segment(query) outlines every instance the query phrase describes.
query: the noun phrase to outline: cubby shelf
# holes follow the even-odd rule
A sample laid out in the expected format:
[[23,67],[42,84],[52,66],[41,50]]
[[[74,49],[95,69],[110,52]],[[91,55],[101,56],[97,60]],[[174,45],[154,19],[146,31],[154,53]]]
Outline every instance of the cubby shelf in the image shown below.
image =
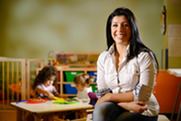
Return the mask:
[[[71,96],[69,97],[74,96],[76,96],[76,94],[68,94],[65,92],[65,88],[66,84],[74,86],[73,80],[66,80],[66,77],[65,72],[82,72],[86,73],[93,72],[97,72],[97,69],[95,68],[61,68],[63,69],[58,69],[58,70],[60,73],[60,84],[59,82],[60,86],[60,94],[63,96]],[[91,82],[90,85],[95,86],[96,86],[96,82]],[[74,88],[76,87],[71,87]]]
[[[85,67],[76,68],[66,67],[67,68],[63,67],[57,66],[58,76],[58,80],[56,88],[57,88],[59,92],[62,96],[66,96],[71,97],[76,96],[76,92],[75,94],[68,93],[68,95],[65,91],[65,89],[66,91],[65,86],[69,85],[71,90],[71,86],[74,86],[73,79],[72,77],[72,80],[67,80],[66,77],[65,72],[79,72],[84,73],[82,72],[86,73],[93,72],[97,73],[97,69],[98,68],[94,67],[89,68]],[[95,88],[93,90],[94,92],[96,89],[97,84],[96,82],[91,82],[90,85]],[[38,72],[43,68],[37,68],[37,75],[38,73]],[[69,89],[68,91],[70,91]]]

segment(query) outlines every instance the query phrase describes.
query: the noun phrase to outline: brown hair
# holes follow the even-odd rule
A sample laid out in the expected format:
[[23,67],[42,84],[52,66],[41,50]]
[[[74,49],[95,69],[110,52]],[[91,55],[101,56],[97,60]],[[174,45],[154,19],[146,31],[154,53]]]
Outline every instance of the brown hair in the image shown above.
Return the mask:
[[33,89],[35,89],[37,85],[41,84],[48,80],[50,77],[54,75],[55,76],[56,76],[55,80],[54,81],[54,85],[57,80],[57,71],[56,67],[52,66],[45,66],[38,74],[35,79],[33,85],[32,84]]
[[76,75],[74,79],[74,83],[77,84],[82,84],[80,85],[87,84],[89,85],[90,83],[90,76],[88,74],[84,73],[79,73],[81,74]]

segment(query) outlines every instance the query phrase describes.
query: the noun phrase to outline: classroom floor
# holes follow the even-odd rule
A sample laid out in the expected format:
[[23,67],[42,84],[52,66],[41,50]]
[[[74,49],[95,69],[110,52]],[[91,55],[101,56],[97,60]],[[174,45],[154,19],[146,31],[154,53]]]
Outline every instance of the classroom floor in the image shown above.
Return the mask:
[[[0,121],[18,121],[16,120],[17,118],[16,113],[18,112],[15,110],[0,110],[0,118],[1,116]],[[170,121],[171,115],[172,114],[160,114],[159,119],[158,121]],[[80,119],[72,120],[71,121],[92,121],[91,115],[88,114],[87,117],[89,118],[84,118]],[[68,120],[63,120],[56,117],[58,116],[55,116],[54,121],[69,121],[71,120],[66,119]],[[172,121],[176,121],[177,115],[176,113],[174,116],[174,120]]]

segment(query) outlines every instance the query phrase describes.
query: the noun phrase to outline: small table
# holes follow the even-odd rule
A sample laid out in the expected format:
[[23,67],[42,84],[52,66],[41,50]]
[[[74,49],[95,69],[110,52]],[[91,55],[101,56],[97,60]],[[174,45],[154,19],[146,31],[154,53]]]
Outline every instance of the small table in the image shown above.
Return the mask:
[[41,118],[46,115],[49,115],[53,120],[54,113],[61,112],[59,113],[64,113],[66,111],[77,111],[86,112],[87,109],[89,109],[93,108],[93,106],[89,104],[80,103],[78,102],[74,104],[55,104],[51,101],[48,101],[44,103],[34,104],[29,104],[25,102],[18,103],[14,102],[11,103],[11,105],[17,108],[17,121],[22,121],[23,113],[25,114],[27,112],[32,113],[34,117],[35,121],[41,121]]
[[171,74],[175,75],[177,77],[181,77],[181,69],[177,68],[178,69],[168,69],[168,72]]
[[[179,86],[176,97],[173,110],[171,117],[171,121],[173,120],[173,118],[175,111],[178,99],[180,92],[181,87],[181,83],[180,81]],[[175,75],[177,77],[181,77],[181,69],[168,69],[168,72],[171,74]],[[181,104],[181,103],[179,104],[180,106]],[[179,111],[179,113],[180,113],[180,112]]]

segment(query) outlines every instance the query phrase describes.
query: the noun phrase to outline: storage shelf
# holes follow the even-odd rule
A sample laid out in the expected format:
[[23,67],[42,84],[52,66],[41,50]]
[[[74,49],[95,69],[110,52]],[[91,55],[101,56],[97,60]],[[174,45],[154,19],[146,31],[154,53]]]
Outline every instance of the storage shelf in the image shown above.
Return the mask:
[[[75,94],[65,94],[67,93],[63,91],[65,91],[65,86],[67,86],[67,84],[71,84],[68,86],[70,86],[70,90],[72,85],[74,85],[73,80],[66,80],[65,73],[66,72],[82,72],[86,73],[93,72],[97,72],[97,68],[93,67],[95,68],[84,68],[80,67],[82,68],[64,68],[57,70],[60,71],[60,94],[63,96],[75,97],[77,95]],[[94,87],[95,90],[95,86],[98,84],[96,82],[92,82],[89,84]],[[74,87],[72,87],[73,88],[74,88],[73,90],[76,88]]]
[[73,82],[67,82],[63,81],[62,84],[73,84]]
[[[97,68],[96,67],[92,68],[94,67],[88,68],[81,68],[83,67],[77,68],[70,68],[67,66],[68,67],[63,67],[57,66],[58,76],[58,81],[56,83],[58,84],[58,88],[60,89],[59,91],[60,95],[65,96],[71,97],[75,97],[77,95],[75,94],[66,94],[65,90],[65,86],[69,85],[70,84],[71,86],[74,85],[73,81],[71,80],[66,80],[65,76],[65,72],[82,72],[86,73],[93,72],[97,72]],[[98,84],[95,82],[91,82],[90,84],[95,90],[95,86]],[[37,70],[37,72],[41,70],[39,67]]]
[[95,68],[64,68],[61,70],[66,71],[81,71],[85,72],[92,71],[97,71],[97,69]]
[[62,94],[63,97],[74,97],[78,95],[75,94]]

